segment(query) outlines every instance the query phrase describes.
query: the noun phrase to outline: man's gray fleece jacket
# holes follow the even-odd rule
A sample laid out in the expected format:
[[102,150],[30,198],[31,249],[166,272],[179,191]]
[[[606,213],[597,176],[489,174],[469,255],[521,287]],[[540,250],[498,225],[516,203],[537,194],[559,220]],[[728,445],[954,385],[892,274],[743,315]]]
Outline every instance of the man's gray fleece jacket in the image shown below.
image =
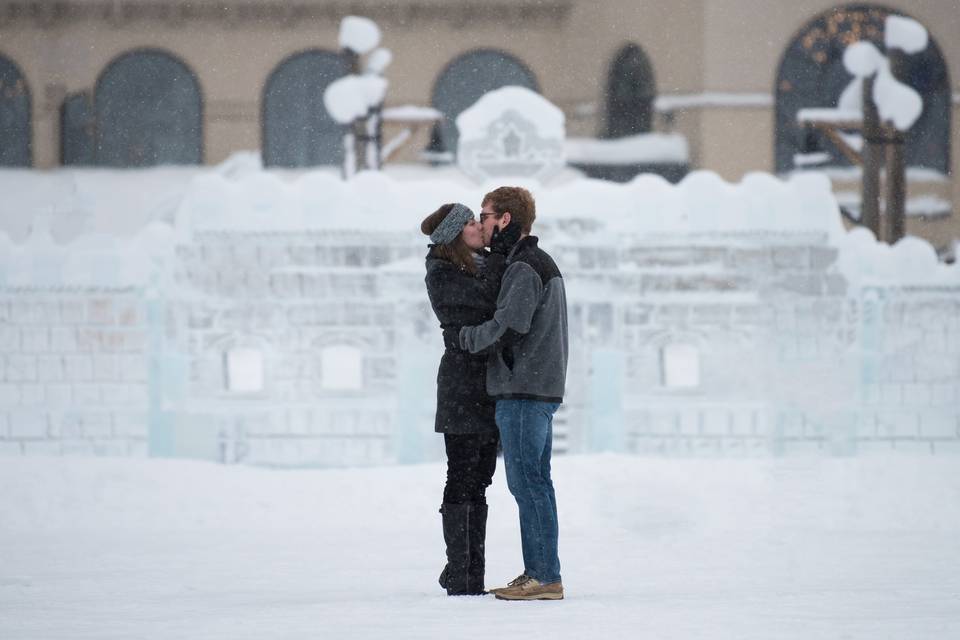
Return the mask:
[[562,403],[568,355],[567,311],[563,278],[552,257],[537,247],[537,237],[527,236],[518,242],[507,257],[507,266],[503,276],[494,317],[481,325],[461,327],[459,338],[461,346],[472,353],[488,352],[486,388],[489,395],[498,399],[528,399]]

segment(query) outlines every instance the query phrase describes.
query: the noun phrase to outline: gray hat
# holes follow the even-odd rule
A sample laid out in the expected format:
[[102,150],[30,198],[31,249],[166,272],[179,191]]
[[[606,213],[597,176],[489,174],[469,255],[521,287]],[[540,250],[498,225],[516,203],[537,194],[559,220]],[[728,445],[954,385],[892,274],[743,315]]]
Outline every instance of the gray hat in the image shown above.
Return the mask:
[[429,237],[432,243],[439,245],[445,245],[453,242],[462,231],[467,222],[474,218],[474,212],[468,207],[460,203],[455,203],[449,213],[441,222]]

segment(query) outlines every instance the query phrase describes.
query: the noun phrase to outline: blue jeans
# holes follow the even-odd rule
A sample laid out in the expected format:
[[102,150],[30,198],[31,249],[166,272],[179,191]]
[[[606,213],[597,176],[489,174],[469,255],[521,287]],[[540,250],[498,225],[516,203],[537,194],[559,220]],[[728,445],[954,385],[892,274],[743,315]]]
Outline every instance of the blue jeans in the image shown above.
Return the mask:
[[551,478],[552,418],[560,404],[555,403],[521,399],[497,400],[495,417],[500,433],[508,486],[518,505],[524,566],[524,573],[545,584],[561,581],[558,553],[558,523],[555,493]]

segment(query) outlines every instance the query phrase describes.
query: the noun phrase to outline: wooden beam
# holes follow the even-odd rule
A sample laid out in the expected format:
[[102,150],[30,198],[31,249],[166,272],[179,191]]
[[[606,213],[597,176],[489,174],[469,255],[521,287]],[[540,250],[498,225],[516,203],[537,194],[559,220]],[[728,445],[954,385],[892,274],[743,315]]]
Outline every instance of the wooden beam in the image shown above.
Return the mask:
[[849,145],[840,135],[840,129],[851,128],[842,126],[837,123],[815,122],[811,125],[816,129],[823,132],[827,137],[840,151],[845,157],[853,163],[859,165],[863,165],[863,159],[860,153]]

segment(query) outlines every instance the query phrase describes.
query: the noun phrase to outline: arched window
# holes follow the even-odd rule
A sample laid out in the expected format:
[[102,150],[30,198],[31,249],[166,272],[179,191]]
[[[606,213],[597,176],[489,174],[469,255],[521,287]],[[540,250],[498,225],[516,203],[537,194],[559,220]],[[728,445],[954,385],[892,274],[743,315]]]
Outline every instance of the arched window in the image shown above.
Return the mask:
[[88,91],[66,96],[61,107],[61,164],[66,165],[96,165],[96,153],[94,143],[96,128],[96,122],[94,117],[91,97]]
[[[801,108],[834,107],[842,91],[853,78],[844,67],[842,58],[846,46],[859,40],[868,40],[885,52],[883,40],[884,22],[888,15],[903,13],[874,5],[855,4],[841,6],[819,15],[803,27],[786,50],[779,68],[776,87],[776,123],[775,162],[778,173],[794,169],[793,155],[805,150],[804,130],[796,124],[796,112]],[[924,102],[924,109],[919,119],[907,135],[906,154],[908,166],[929,167],[945,174],[949,172],[950,121],[951,99],[947,69],[939,47],[931,38],[925,51],[907,56],[906,81],[920,93]],[[832,165],[849,164],[826,139],[817,139],[821,147],[833,155]]]
[[199,85],[192,71],[182,62],[170,54],[157,50],[140,50],[124,54],[109,64],[98,80],[94,96],[94,111],[96,124],[95,159],[97,165],[124,167],[139,167],[163,164],[198,164],[202,162],[202,100]]
[[649,132],[652,128],[653,120],[653,103],[656,96],[656,85],[652,64],[642,48],[635,44],[628,44],[620,50],[609,68],[607,82],[604,138],[616,138]]
[[24,76],[16,65],[4,56],[0,55],[0,142],[0,166],[30,167],[32,163],[31,134],[31,97]]
[[331,118],[323,103],[324,92],[330,83],[348,73],[347,63],[343,57],[333,52],[318,50],[309,50],[292,56],[281,62],[270,75],[265,86],[262,102],[263,158],[265,166],[302,167],[321,165],[338,165],[343,161],[342,127]]
[[520,60],[505,52],[492,49],[479,49],[461,55],[448,64],[434,84],[431,101],[432,106],[444,114],[443,120],[435,127],[429,151],[440,152],[456,152],[458,137],[455,121],[457,116],[489,91],[511,85],[522,86],[539,92],[538,84],[532,72]]

